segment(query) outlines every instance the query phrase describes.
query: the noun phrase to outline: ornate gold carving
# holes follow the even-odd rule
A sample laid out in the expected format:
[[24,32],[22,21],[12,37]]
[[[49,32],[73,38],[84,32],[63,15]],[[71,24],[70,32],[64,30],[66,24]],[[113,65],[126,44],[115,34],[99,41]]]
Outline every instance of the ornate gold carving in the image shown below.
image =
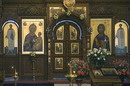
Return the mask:
[[75,4],[75,0],[64,0],[63,3],[66,8],[70,8],[74,6]]
[[44,8],[40,6],[27,6],[25,7],[19,7],[18,10],[18,15],[21,16],[43,16],[47,13],[46,12],[45,8]]
[[108,14],[106,15],[110,14],[110,15],[114,14],[115,10],[113,6],[114,5],[107,5],[99,4],[101,5],[96,5],[90,6],[90,14],[93,15],[105,15]]
[[118,22],[118,21],[123,20],[127,21],[129,24],[129,17],[130,13],[128,12],[130,12],[128,7],[116,7],[115,12],[116,17],[115,15],[115,21]]

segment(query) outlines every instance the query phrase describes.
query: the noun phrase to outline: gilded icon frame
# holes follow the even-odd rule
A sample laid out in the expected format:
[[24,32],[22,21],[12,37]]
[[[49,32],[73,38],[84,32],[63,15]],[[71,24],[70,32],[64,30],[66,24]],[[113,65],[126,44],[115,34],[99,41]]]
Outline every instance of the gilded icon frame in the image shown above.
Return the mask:
[[55,54],[63,54],[63,43],[57,42],[55,44]]
[[70,25],[70,31],[69,29],[70,35],[70,40],[77,40],[77,34],[78,36],[77,30],[74,26]]
[[[48,19],[50,19],[54,17],[54,14],[63,15],[61,14],[65,13],[65,10],[62,4],[47,4],[48,10]],[[74,8],[72,8],[73,12],[75,12],[79,14],[80,15],[84,15],[85,19],[86,18],[90,15],[88,14],[89,10],[89,5],[87,4],[76,4]]]
[[72,61],[79,61],[79,58],[74,57],[76,58],[72,57],[71,60]]
[[71,54],[79,54],[79,43],[71,43]]
[[60,26],[56,31],[56,39],[59,40],[64,40],[64,25]]
[[55,60],[55,69],[58,70],[60,69],[61,71],[63,68],[63,58],[59,57],[61,58],[56,57]]
[[[128,23],[125,21],[123,20],[120,21],[115,24],[115,54],[117,54],[117,55],[125,54],[128,53],[128,28],[129,26],[128,26]],[[120,36],[121,35],[120,31],[125,33],[122,33],[122,36]],[[120,37],[123,37],[122,39]],[[121,25],[121,26],[120,26]],[[121,27],[121,28],[120,27]],[[124,38],[124,39],[123,38]],[[123,40],[122,40],[123,39]],[[119,43],[120,42],[120,43]],[[121,43],[122,42],[122,43]],[[122,46],[123,45],[123,46]]]
[[[37,54],[44,54],[44,19],[22,19],[22,54],[30,54],[31,52],[35,52]],[[30,30],[31,26],[34,27],[35,25],[36,30],[34,30],[35,37],[35,40],[32,46],[32,48],[31,46],[29,50],[29,48],[27,49],[25,44],[28,43],[26,41],[28,37],[29,39]],[[39,42],[36,40],[37,38],[38,40],[38,36],[40,38],[40,42]],[[40,45],[38,46],[38,44]],[[35,48],[34,46],[35,44]],[[39,43],[42,43],[40,44]]]
[[102,72],[100,71],[102,70],[92,70],[92,71],[95,77],[96,76],[103,76]]
[[90,25],[92,29],[91,40],[91,50],[93,47],[94,38],[98,35],[98,30],[97,29],[99,24],[103,24],[105,27],[105,31],[104,32],[107,37],[108,35],[109,40],[109,44],[110,48],[109,46],[110,50],[109,52],[108,50],[108,53],[112,53],[112,33],[111,35],[112,31],[112,18],[91,18],[90,21]]
[[118,73],[116,69],[114,68],[101,68],[102,71],[104,76],[114,76],[118,75]]
[[[3,46],[4,50],[4,53],[9,55],[13,55],[18,53],[18,32],[19,26],[16,22],[12,20],[9,20],[5,22],[2,27],[4,32],[3,33],[4,45],[3,43],[4,48]],[[10,30],[11,27],[13,31]],[[13,36],[12,34],[13,32]]]

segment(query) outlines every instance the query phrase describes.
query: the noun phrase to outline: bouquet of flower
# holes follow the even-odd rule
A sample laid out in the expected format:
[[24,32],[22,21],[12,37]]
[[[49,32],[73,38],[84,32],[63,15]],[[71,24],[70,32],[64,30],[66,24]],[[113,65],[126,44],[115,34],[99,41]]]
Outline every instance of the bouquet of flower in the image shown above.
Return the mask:
[[86,78],[88,74],[88,73],[90,70],[87,64],[87,62],[86,64],[83,60],[77,61],[73,60],[69,62],[68,65],[72,68],[72,72],[73,74],[77,74],[77,78]]
[[88,51],[87,58],[88,56],[88,60],[92,61],[95,65],[104,65],[107,61],[107,57],[111,54],[108,54],[106,49],[104,49],[100,48],[100,49],[95,48],[93,49]]
[[118,72],[119,76],[120,79],[123,80],[126,78],[128,78],[128,76],[130,73],[130,72],[128,72],[129,65],[128,60],[125,60],[117,58],[118,59],[114,59],[112,62],[112,63]]
[[112,62],[112,63],[117,70],[118,72],[122,72],[122,69],[128,70],[129,66],[128,60],[125,60],[117,58],[118,59],[114,59]]

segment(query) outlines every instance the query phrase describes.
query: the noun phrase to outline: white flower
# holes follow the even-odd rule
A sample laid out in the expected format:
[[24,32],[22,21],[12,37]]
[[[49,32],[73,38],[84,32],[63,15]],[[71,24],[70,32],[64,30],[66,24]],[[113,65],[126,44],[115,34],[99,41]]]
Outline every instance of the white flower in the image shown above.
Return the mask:
[[107,55],[111,55],[111,53],[107,53]]
[[101,51],[101,56],[103,54]]
[[99,54],[100,52],[101,51],[96,52]]
[[74,74],[77,72],[73,71]]
[[94,54],[94,56],[97,56],[97,54]]
[[104,52],[108,51],[106,50],[108,49],[103,49]]
[[103,58],[104,61],[107,59]]
[[97,47],[96,50],[97,51],[98,51]]
[[100,58],[97,58],[97,60],[100,60]]
[[95,48],[93,48],[93,51],[98,50]]
[[93,50],[88,50],[88,52],[91,52]]
[[94,53],[95,53],[99,50],[95,48],[93,49]]
[[94,54],[94,52],[92,51],[89,53]]
[[88,56],[90,56],[90,53],[88,53]]
[[94,51],[95,54],[97,51]]

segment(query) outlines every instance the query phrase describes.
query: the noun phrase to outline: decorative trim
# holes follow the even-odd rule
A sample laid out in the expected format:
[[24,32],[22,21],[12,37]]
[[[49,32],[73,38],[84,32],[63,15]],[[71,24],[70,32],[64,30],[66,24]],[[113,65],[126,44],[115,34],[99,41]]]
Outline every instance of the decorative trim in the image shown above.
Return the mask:
[[113,6],[114,5],[110,5],[98,4],[100,5],[96,5],[90,6],[90,15],[110,15],[114,14],[115,10]]
[[30,5],[32,6],[20,7],[18,9],[18,15],[21,16],[45,16],[46,14],[46,9],[40,6],[34,6]]

